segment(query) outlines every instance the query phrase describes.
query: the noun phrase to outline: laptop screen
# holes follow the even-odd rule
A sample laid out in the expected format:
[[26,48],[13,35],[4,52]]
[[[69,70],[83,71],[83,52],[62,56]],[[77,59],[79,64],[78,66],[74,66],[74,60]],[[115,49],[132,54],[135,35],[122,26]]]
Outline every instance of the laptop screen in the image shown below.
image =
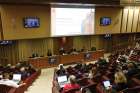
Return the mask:
[[21,79],[21,74],[13,74],[13,80],[15,80],[20,81]]
[[64,76],[60,76],[57,78],[59,83],[62,82],[67,82],[67,76],[66,75]]

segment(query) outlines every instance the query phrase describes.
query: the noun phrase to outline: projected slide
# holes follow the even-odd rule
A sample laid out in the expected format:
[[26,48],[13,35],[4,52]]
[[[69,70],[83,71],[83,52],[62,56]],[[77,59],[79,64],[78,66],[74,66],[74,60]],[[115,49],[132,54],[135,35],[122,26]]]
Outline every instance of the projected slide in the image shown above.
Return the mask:
[[51,35],[54,36],[64,36],[81,35],[90,35],[94,34],[94,25],[95,9],[83,8],[51,8]]

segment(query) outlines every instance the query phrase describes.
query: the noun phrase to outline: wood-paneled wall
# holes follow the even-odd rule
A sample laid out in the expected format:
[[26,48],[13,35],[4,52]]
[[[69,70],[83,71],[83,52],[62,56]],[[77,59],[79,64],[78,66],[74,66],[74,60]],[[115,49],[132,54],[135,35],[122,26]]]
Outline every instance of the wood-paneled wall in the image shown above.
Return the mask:
[[104,40],[103,42],[103,36],[99,35],[100,36],[91,36],[91,47],[96,47],[98,49],[104,49],[104,44],[103,46],[104,42],[103,44]]
[[123,15],[122,20],[121,33],[127,33],[140,32],[140,21],[139,23],[140,17],[140,7],[138,7],[132,6],[134,7],[130,6],[132,7],[126,7],[123,9],[123,13],[122,17]]
[[[2,5],[0,8],[1,13],[2,25],[3,31],[3,35],[5,40],[22,39],[27,39],[38,38],[42,38],[49,37],[50,35],[50,7],[48,6],[37,6],[29,5],[31,6],[25,5]],[[40,22],[40,27],[36,28],[25,28],[24,26],[23,19],[26,17],[35,17],[39,18]]]
[[52,38],[47,38],[45,39],[39,39],[23,40],[18,40],[13,42],[13,44],[9,45],[0,45],[0,63],[6,65],[4,64],[12,63],[10,64],[15,64],[19,62],[20,61],[26,60],[30,57],[31,57],[33,53],[37,53],[40,56],[47,56],[48,49],[50,49],[52,52],[53,54],[53,42]]
[[52,38],[48,38],[46,39],[39,39],[25,40],[20,40],[18,41],[18,45],[19,59],[21,60],[25,60],[29,57],[31,57],[33,53],[36,53],[40,56],[47,56],[48,49],[50,49],[53,54],[53,42]]
[[90,37],[91,36],[76,36],[78,37],[73,37],[73,48],[78,49],[76,50],[81,50],[83,48],[87,49],[88,51],[91,47],[90,40],[91,42]]
[[1,14],[0,17],[0,40],[4,39],[3,38],[3,32],[2,25]]
[[[22,39],[42,38],[50,37],[51,29],[50,30],[51,20],[51,15],[50,6],[43,6],[23,5],[1,5],[0,9],[1,15],[3,36],[5,40]],[[101,8],[97,7],[95,9],[95,34],[106,34],[110,33],[112,34],[125,33],[136,32],[140,32],[140,24],[139,19],[140,14],[139,12],[140,7],[136,7],[132,6],[134,7],[127,7],[123,8],[117,7],[105,7]],[[38,28],[24,28],[23,22],[23,18],[25,18],[26,17],[38,17],[40,20],[40,27]],[[100,23],[100,18],[102,17],[110,17],[111,19],[111,24],[107,26],[101,26]],[[1,34],[0,36],[1,38]]]
[[106,44],[106,41],[105,43],[103,37],[105,36],[101,35],[98,35],[96,36],[81,36],[73,37],[73,48],[77,48],[75,49],[80,50],[83,48],[88,49],[86,50],[91,50],[91,47],[96,47],[96,49],[104,49]]
[[[103,34],[114,33],[112,34],[116,33],[120,33],[121,22],[122,18],[122,8],[117,8],[114,7],[110,8],[96,8],[95,15],[95,33],[98,34]],[[100,23],[100,18],[102,17],[110,17],[111,19],[111,24],[107,26],[101,26]]]
[[[25,60],[29,57],[32,56],[32,53],[36,53],[40,56],[47,56],[47,52],[50,48],[53,54],[54,54],[58,51],[59,47],[59,45],[58,38],[49,38],[50,36],[51,28],[50,30],[51,21],[50,23],[51,18],[50,13],[50,6],[33,6],[7,5],[3,5],[0,7],[2,27],[0,27],[0,34],[2,33],[2,35],[0,35],[0,40],[2,39],[7,40],[16,40],[15,44],[6,46],[0,46],[0,61],[5,64],[10,63],[14,64],[21,60]],[[104,49],[106,50],[111,49],[113,44],[115,45],[118,43],[123,43],[123,40],[118,41],[114,41],[115,40],[119,37],[113,38],[113,41],[110,41],[104,39],[102,34],[106,34],[111,33],[109,34],[127,33],[140,32],[140,7],[128,7],[122,8],[114,7],[110,8],[104,7],[106,8],[96,8],[95,17],[95,36],[77,36],[71,37],[71,41],[72,47],[78,49],[76,50],[81,50],[83,47],[89,50],[94,46],[98,49]],[[40,18],[40,28],[24,28],[23,25],[23,18],[26,17],[33,17],[36,16]],[[112,21],[110,26],[101,26],[100,23],[100,18],[102,17],[110,17]]]
[[128,33],[130,34],[126,33],[128,34],[122,34],[114,35],[112,38],[112,48],[113,52],[121,49],[127,48],[128,46],[135,47],[136,42],[140,40],[139,37],[140,39],[140,33]]
[[17,47],[18,45],[16,41],[14,42],[12,43],[14,44],[8,45],[0,45],[0,64],[6,65],[6,64],[10,63],[11,64],[15,64],[19,61],[19,57],[17,49],[19,48]]
[[[18,40],[16,41],[11,45],[0,46],[0,63],[5,64],[9,63],[14,64],[15,64],[20,61],[29,59],[27,58],[31,56],[32,56],[33,53],[37,53],[40,56],[47,56],[48,49],[50,49],[53,54],[56,54],[56,46],[59,47],[59,45],[58,38],[45,38],[41,39],[37,39],[23,40]],[[72,45],[71,47],[76,48],[76,50],[80,50],[84,47],[85,49],[90,50],[92,46],[93,47],[96,47],[96,49],[103,49],[107,52],[111,51],[113,46],[121,45],[124,46],[124,45],[127,46],[129,42],[133,44],[134,38],[136,34],[123,34],[125,35],[114,34],[113,36],[112,34],[112,39],[110,40],[104,38],[104,35],[88,36],[80,36],[70,37],[72,41],[70,41]]]

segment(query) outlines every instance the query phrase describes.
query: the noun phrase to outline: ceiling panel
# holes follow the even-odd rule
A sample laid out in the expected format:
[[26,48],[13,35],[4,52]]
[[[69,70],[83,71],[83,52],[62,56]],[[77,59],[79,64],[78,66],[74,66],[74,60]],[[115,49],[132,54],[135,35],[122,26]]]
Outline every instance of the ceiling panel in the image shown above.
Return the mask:
[[58,3],[66,3],[81,4],[92,4],[107,5],[119,5],[120,4],[120,0],[0,0],[0,3],[3,4],[43,4]]

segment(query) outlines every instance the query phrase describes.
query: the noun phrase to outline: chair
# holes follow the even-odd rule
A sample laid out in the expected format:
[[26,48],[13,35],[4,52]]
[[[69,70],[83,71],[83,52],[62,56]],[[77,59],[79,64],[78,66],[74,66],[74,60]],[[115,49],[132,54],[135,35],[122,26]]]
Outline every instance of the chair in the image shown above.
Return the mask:
[[[26,89],[26,85],[22,85],[17,88],[16,89],[14,93],[24,93],[24,92]],[[13,92],[12,91],[12,93],[13,93]]]
[[89,84],[88,79],[86,78],[82,78],[78,80],[77,79],[77,83],[81,86],[84,86]]
[[80,93],[80,89],[78,88],[74,88],[69,90],[68,90],[63,93]]
[[0,85],[0,93],[14,93],[16,91],[11,89],[15,89],[13,87],[1,84]]
[[140,86],[136,86],[136,87],[124,89],[122,92],[125,93],[140,93]]
[[114,73],[109,71],[107,71],[105,76],[108,77],[108,78],[112,83],[114,79]]
[[100,74],[92,78],[93,81],[98,83],[101,82],[102,78],[102,75]]
[[136,77],[134,78],[140,79],[140,73],[137,74],[133,76]]
[[132,78],[131,81],[130,85],[131,87],[140,86],[140,80],[136,78]]
[[95,83],[91,84],[88,85],[83,87],[82,89],[82,93],[87,93],[87,91],[90,91],[90,93],[97,93],[96,86],[98,85]]

